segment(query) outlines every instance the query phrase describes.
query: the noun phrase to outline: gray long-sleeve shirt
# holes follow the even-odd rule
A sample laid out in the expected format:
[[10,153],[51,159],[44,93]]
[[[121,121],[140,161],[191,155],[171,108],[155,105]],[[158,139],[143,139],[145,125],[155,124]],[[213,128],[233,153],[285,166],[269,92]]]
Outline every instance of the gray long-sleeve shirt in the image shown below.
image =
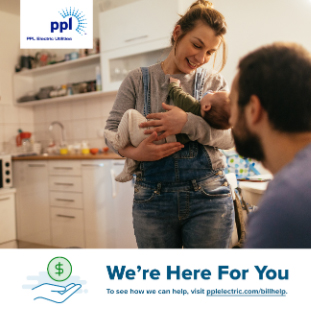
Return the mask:
[[[211,127],[208,124],[202,117],[187,113],[188,119],[181,132],[188,135],[191,141],[197,141],[205,146],[205,148],[210,157],[212,163],[213,169],[221,168],[225,167],[222,153],[217,148],[228,149],[234,146],[231,130],[218,130]],[[129,73],[121,85],[117,94],[114,104],[107,121],[105,129],[116,131],[123,115],[126,110],[133,108],[143,114],[144,110],[144,93],[141,69],[137,68]],[[151,113],[163,112],[162,106],[162,102],[166,102],[170,80],[170,75],[165,75],[161,68],[160,62],[149,67],[150,83]],[[211,75],[206,78],[203,89],[203,93],[208,90],[219,91],[228,91],[227,84],[221,75]],[[195,72],[188,74],[175,74],[171,76],[180,80],[182,89],[188,93],[193,93],[194,87]],[[112,146],[110,142],[106,139],[106,144],[112,149],[117,152]],[[172,101],[168,103],[173,105]]]
[[311,248],[311,193],[310,189],[311,181],[311,176],[310,172],[311,164],[311,143],[298,152],[292,161],[285,166],[276,174],[274,178],[269,184],[267,189],[258,206],[258,211],[249,214],[245,248]]

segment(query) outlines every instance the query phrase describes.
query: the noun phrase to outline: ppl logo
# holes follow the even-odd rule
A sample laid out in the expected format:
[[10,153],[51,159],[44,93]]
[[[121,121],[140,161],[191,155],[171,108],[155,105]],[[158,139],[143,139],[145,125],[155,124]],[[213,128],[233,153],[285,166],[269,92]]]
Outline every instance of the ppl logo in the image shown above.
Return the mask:
[[86,34],[85,30],[86,28],[86,21],[85,16],[82,11],[80,12],[74,8],[74,10],[70,7],[69,11],[67,8],[61,12],[59,12],[62,17],[68,21],[52,21],[51,24],[51,33],[54,33],[54,31],[58,31],[61,33],[66,30],[71,30],[75,29],[80,35]]

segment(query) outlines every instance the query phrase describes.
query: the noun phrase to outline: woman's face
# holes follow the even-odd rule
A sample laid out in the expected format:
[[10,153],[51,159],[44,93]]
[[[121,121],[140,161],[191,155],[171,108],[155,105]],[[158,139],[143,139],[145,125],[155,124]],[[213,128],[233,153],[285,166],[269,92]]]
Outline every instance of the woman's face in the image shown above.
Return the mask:
[[[206,25],[201,22],[199,22],[195,28],[191,31],[186,34],[177,44],[176,48],[176,52],[174,56],[174,60],[175,68],[176,72],[188,74],[195,70],[199,67],[205,64],[209,61],[211,57],[216,51],[220,45],[221,41],[221,36],[216,36],[214,31],[210,27]],[[181,32],[180,26],[176,26],[173,33],[175,41],[176,41]]]

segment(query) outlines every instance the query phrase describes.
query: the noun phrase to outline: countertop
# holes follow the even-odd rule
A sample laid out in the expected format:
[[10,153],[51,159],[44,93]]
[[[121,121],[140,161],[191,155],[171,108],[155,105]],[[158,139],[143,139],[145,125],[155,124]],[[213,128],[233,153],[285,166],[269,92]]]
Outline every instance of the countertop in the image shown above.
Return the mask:
[[251,192],[259,194],[263,194],[266,190],[268,185],[268,182],[249,182],[245,181],[247,182],[241,182],[240,181],[239,186],[243,191],[243,189]]
[[24,156],[16,157],[12,157],[13,162],[14,161],[29,160],[97,160],[114,159],[112,160],[119,159],[124,159],[124,158],[114,153],[104,153],[106,154],[86,155],[46,155],[48,156],[40,155]]
[[[269,183],[269,181],[265,182],[255,182],[241,181],[239,182],[239,186],[243,191],[243,189],[251,192],[259,194],[263,194],[266,190]],[[272,174],[268,173],[269,174],[265,174],[253,176],[248,177],[251,179],[265,179],[272,180],[273,178]]]
[[1,188],[0,191],[0,196],[3,195],[14,193],[16,192],[16,189],[14,188]]

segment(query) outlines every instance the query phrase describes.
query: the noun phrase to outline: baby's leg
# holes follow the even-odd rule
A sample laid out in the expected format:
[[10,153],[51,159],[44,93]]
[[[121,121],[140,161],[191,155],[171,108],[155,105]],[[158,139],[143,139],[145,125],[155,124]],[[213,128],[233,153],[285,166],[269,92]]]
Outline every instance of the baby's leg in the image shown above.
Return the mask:
[[139,161],[131,160],[133,159],[126,158],[125,164],[123,170],[119,175],[115,177],[115,180],[121,182],[126,182],[132,179],[134,173],[138,167],[139,163]]
[[[137,146],[145,139],[150,135],[148,135],[144,134],[144,131],[149,128],[140,128],[139,125],[140,124],[147,121],[147,119],[141,115],[138,111],[134,110],[130,110],[129,115],[129,131],[131,144],[135,147],[139,147]],[[167,141],[164,139],[158,141],[154,141],[154,143],[160,145],[160,144],[164,144],[166,142],[175,142],[177,138],[173,138],[173,140]],[[161,134],[160,132],[159,135]]]
[[131,143],[134,147],[138,147],[138,146],[142,141],[148,137],[148,135],[144,134],[144,132],[147,128],[141,128],[138,126],[142,123],[147,121],[147,119],[140,113],[136,110],[130,110],[129,115],[129,125],[128,130],[129,128],[129,134]]
[[117,150],[124,148],[129,144],[131,144],[136,147],[138,147],[131,141],[131,137],[135,136],[136,139],[135,142],[138,138],[142,140],[147,137],[143,133],[144,130],[139,128],[139,124],[146,121],[146,118],[141,115],[138,111],[132,109],[128,109],[124,114],[119,124],[117,132],[114,132],[109,130],[105,130],[105,137],[112,143],[113,147]]
[[[114,132],[109,130],[105,130],[105,137],[112,143],[113,147],[117,150],[121,149],[125,147],[129,144],[131,144],[136,147],[145,139],[150,135],[143,134],[147,128],[141,128],[138,126],[142,123],[148,121],[145,117],[136,110],[130,109],[126,111],[121,120],[117,132]],[[165,143],[165,139],[158,141],[153,142],[156,144],[161,144]]]

